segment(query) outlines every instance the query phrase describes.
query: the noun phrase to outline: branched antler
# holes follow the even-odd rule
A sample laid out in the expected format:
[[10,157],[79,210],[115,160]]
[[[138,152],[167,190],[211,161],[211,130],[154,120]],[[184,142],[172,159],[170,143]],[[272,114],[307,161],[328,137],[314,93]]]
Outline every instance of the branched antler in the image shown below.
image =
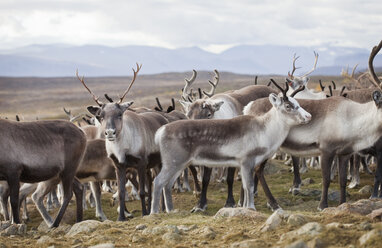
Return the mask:
[[296,68],[295,64],[296,60],[301,56],[297,56],[296,58],[296,52],[293,57],[293,64],[292,62],[293,66],[291,74],[288,70],[288,75],[292,80],[294,79],[294,75],[293,75],[297,68],[298,69],[302,67],[298,67]]
[[315,60],[313,67],[310,71],[306,73],[302,76],[301,77],[301,78],[305,77],[309,75],[313,72],[315,71],[319,55],[314,50]]
[[185,85],[182,91],[182,96],[183,100],[192,102],[193,98],[193,96],[192,89],[190,88],[193,82],[195,81],[197,74],[196,70],[193,69],[193,73],[191,78],[189,79],[185,78]]
[[81,77],[83,78],[80,78],[78,72],[78,68],[76,71],[76,75],[79,80],[87,90],[92,96],[95,102],[100,106],[104,105],[103,104],[100,100],[99,102],[99,97],[98,97],[92,93],[92,92],[87,86],[84,81],[84,76]]
[[382,40],[381,40],[378,46],[374,46],[371,52],[368,63],[370,75],[372,79],[372,83],[381,90],[382,90],[382,84],[380,80],[377,76],[374,70],[373,61],[376,55],[378,54],[382,47]]
[[142,66],[142,63],[140,66],[137,62],[136,65],[137,66],[136,70],[132,69],[134,74],[131,82],[129,86],[122,96],[118,102],[118,104],[122,103],[122,102],[124,98],[131,88],[136,79],[136,77]]
[[219,81],[220,76],[218,71],[216,69],[214,70],[215,74],[214,81],[216,82],[212,82],[210,79],[209,82],[211,86],[211,90],[208,92],[203,91],[203,92],[206,96],[211,97],[215,94],[215,91]]

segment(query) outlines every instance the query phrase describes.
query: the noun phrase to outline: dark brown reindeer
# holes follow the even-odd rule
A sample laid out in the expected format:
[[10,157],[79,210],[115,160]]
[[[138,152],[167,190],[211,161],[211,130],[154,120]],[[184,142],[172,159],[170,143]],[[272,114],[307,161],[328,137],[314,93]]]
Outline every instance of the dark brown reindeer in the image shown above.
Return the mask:
[[[118,220],[121,221],[126,220],[125,213],[125,195],[126,173],[127,168],[134,168],[138,171],[139,183],[139,190],[142,208],[142,216],[148,213],[145,202],[145,187],[146,175],[151,185],[151,174],[149,169],[154,167],[160,165],[160,159],[159,148],[154,141],[154,136],[157,129],[163,125],[169,123],[168,119],[164,117],[164,114],[153,112],[138,113],[133,111],[126,111],[131,106],[133,102],[123,102],[123,100],[133,84],[141,67],[137,65],[136,71],[133,69],[134,75],[130,84],[127,89],[117,102],[102,103],[90,90],[86,85],[82,77],[80,81],[93,97],[98,106],[89,106],[88,111],[94,115],[100,122],[105,135],[106,149],[108,156],[113,160],[116,170],[118,186],[120,209]],[[151,187],[148,187],[149,193],[149,210],[151,201]]]
[[288,134],[290,128],[295,125],[309,122],[311,115],[300,107],[297,101],[291,97],[286,96],[285,92],[280,97],[273,93],[269,95],[269,100],[274,107],[262,117],[242,116],[230,119],[210,120],[189,120],[177,121],[166,125],[159,129],[155,136],[155,142],[159,145],[162,159],[162,170],[154,181],[153,200],[151,214],[159,213],[159,201],[163,187],[164,189],[166,211],[169,212],[173,210],[171,191],[174,182],[184,168],[191,164],[215,167],[232,166],[241,168],[242,179],[246,196],[244,207],[255,209],[253,198],[253,172],[256,166],[264,166],[264,162],[276,151]]
[[[296,156],[322,156],[322,170],[323,182],[322,187],[323,191],[318,209],[323,209],[328,207],[327,197],[330,180],[330,167],[336,154],[339,158],[340,171],[339,175],[341,192],[340,203],[346,202],[346,165],[350,156],[354,153],[367,149],[374,149],[379,161],[375,180],[374,191],[372,197],[376,197],[382,178],[382,163],[380,163],[382,155],[382,127],[382,102],[381,83],[375,74],[372,63],[375,56],[382,47],[382,40],[378,46],[374,47],[369,58],[369,69],[375,84],[378,88],[374,90],[371,96],[373,100],[365,103],[358,103],[342,97],[335,97],[319,100],[299,100],[300,105],[313,115],[310,123],[306,125],[293,127],[290,131],[288,136],[282,145],[281,149]],[[249,104],[246,108],[245,113],[257,116],[267,112],[272,106],[264,99],[260,99]]]
[[[241,115],[245,105],[254,100],[260,98],[267,97],[272,93],[276,93],[278,92],[267,86],[259,85],[251,85],[237,90],[233,90],[217,94],[215,92],[220,76],[217,70],[215,70],[215,74],[214,81],[209,81],[211,88],[209,92],[203,91],[203,95],[199,89],[199,99],[195,99],[191,86],[197,75],[194,69],[191,79],[185,79],[186,83],[182,95],[183,101],[179,101],[182,104],[186,114],[189,119],[229,119]],[[212,169],[207,167],[204,168],[202,185],[202,189],[199,202],[193,209],[192,211],[204,211],[207,206],[207,198],[206,196]],[[227,207],[235,207],[235,201],[233,195],[233,185],[235,170],[235,168],[229,168],[227,176],[228,193],[225,205]]]
[[[13,219],[14,223],[20,223],[19,210],[19,192],[20,182],[34,183],[44,181],[45,189],[50,189],[55,186],[61,180],[64,191],[64,201],[54,221],[51,218],[47,212],[40,212],[45,220],[53,227],[57,227],[61,220],[74,191],[77,201],[77,221],[82,221],[82,185],[74,176],[77,169],[80,163],[86,146],[86,139],[84,133],[78,129],[75,125],[69,122],[57,120],[51,121],[17,122],[6,120],[0,120],[0,136],[2,137],[0,143],[0,180],[6,180],[10,188],[10,200],[12,209]],[[39,191],[39,195],[46,192]]]

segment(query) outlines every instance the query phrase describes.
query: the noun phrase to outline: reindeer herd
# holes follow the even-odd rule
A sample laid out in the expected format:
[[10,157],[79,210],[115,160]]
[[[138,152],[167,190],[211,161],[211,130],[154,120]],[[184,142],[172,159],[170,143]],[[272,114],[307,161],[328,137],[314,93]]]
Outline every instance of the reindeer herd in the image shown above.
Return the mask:
[[[25,205],[25,197],[32,193],[32,199],[47,224],[52,227],[58,226],[74,193],[76,197],[77,222],[82,220],[84,203],[84,183],[89,182],[96,208],[96,216],[102,220],[107,220],[101,205],[101,182],[105,180],[117,181],[119,208],[119,221],[125,221],[129,212],[125,206],[127,181],[131,182],[138,190],[143,215],[158,213],[162,209],[168,212],[173,211],[172,193],[173,185],[185,170],[190,169],[194,179],[195,190],[201,192],[199,201],[192,211],[204,211],[207,206],[207,191],[213,167],[227,168],[228,195],[225,207],[236,206],[232,191],[235,172],[239,167],[242,181],[242,195],[239,203],[242,207],[255,209],[254,198],[259,180],[268,200],[268,206],[274,210],[280,207],[269,189],[263,173],[267,161],[279,151],[292,155],[294,178],[291,192],[298,192],[301,184],[299,158],[319,157],[322,174],[322,194],[318,209],[328,208],[327,198],[332,169],[338,160],[339,179],[341,192],[340,203],[346,202],[347,167],[350,159],[359,161],[361,155],[370,154],[376,158],[377,166],[372,198],[382,197],[382,83],[374,71],[373,60],[382,47],[382,41],[371,50],[369,61],[369,78],[374,87],[344,91],[329,87],[330,93],[324,91],[324,86],[320,83],[322,91],[317,92],[308,88],[309,75],[315,70],[318,58],[316,52],[313,69],[301,76],[294,76],[296,69],[295,63],[298,57],[293,57],[293,68],[283,88],[271,78],[271,82],[275,87],[255,84],[240,89],[214,94],[221,76],[217,70],[209,92],[191,89],[198,74],[195,70],[183,89],[180,102],[185,112],[175,110],[175,104],[164,111],[158,100],[158,107],[154,109],[143,107],[132,108],[133,101],[124,101],[141,68],[138,64],[129,87],[116,102],[105,93],[108,102],[104,103],[90,90],[83,77],[76,76],[98,105],[86,107],[92,118],[92,124],[80,127],[72,123],[83,116],[72,117],[69,111],[70,121],[61,120],[18,122],[0,119],[0,188],[0,203],[5,219],[9,219],[8,198],[11,206],[11,215],[14,223],[20,223],[20,204],[24,203],[23,216],[27,213]],[[61,189],[62,199],[57,216],[53,220],[44,205],[44,197],[55,193],[57,184]],[[359,182],[359,162],[352,169],[352,187]],[[198,182],[198,169],[202,174],[202,188]],[[187,183],[188,170],[184,174]],[[354,69],[350,78],[354,78]]]

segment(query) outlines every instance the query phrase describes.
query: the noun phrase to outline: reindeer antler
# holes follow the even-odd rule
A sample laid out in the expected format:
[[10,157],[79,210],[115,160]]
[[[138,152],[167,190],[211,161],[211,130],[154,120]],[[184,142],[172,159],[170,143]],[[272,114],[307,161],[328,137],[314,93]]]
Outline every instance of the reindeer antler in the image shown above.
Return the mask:
[[96,103],[100,106],[104,105],[103,104],[100,100],[99,102],[99,97],[95,96],[92,92],[87,86],[84,81],[84,77],[83,75],[81,79],[78,74],[78,68],[76,71],[76,75],[79,80],[87,90],[92,96]]
[[280,86],[272,79],[269,80],[282,92],[283,96],[284,101],[285,100],[289,100],[288,99],[287,93],[289,89],[289,86],[288,82],[285,82],[286,88],[284,89]]
[[376,55],[378,54],[382,47],[382,40],[381,40],[378,46],[374,46],[371,52],[368,63],[369,69],[370,74],[373,80],[372,81],[373,84],[381,90],[382,90],[382,84],[380,80],[377,76],[374,70],[373,61]]
[[188,101],[192,102],[193,96],[192,89],[190,88],[193,82],[195,81],[197,74],[196,70],[193,69],[193,73],[191,78],[189,79],[185,78],[185,85],[183,89],[182,96],[182,97],[185,101],[190,100]]
[[296,52],[293,56],[293,64],[292,62],[293,66],[292,72],[291,74],[288,70],[288,75],[292,80],[294,79],[294,75],[293,75],[297,68],[298,69],[302,67],[298,67],[296,68],[295,64],[296,60],[301,56],[297,56],[296,58]]
[[203,91],[203,92],[206,96],[211,97],[215,94],[215,91],[219,81],[220,76],[218,71],[215,68],[214,73],[215,71],[215,75],[214,79],[215,83],[209,80],[209,82],[211,86],[211,90],[208,92]]
[[124,98],[131,88],[136,79],[136,77],[142,66],[142,63],[140,66],[137,62],[136,65],[137,66],[136,70],[132,69],[134,74],[131,82],[129,86],[122,96],[118,102],[118,104],[122,103],[122,102]]
[[302,78],[307,76],[311,74],[316,68],[317,63],[319,55],[314,50],[315,60],[313,67],[310,71],[306,73],[302,76],[300,77]]

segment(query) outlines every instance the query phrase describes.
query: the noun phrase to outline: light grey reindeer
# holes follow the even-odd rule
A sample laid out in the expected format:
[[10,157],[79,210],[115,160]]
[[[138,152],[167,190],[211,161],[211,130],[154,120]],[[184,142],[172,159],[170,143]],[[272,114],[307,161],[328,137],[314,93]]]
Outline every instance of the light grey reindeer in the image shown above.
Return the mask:
[[131,83],[118,102],[106,103],[101,103],[98,99],[90,90],[86,85],[82,77],[80,81],[93,97],[98,106],[89,106],[88,111],[94,115],[101,123],[101,127],[105,134],[106,150],[109,157],[113,160],[117,175],[120,210],[118,220],[122,221],[126,220],[125,213],[125,196],[126,172],[127,168],[133,168],[138,171],[139,183],[139,190],[141,201],[142,215],[146,215],[149,211],[146,209],[145,196],[145,191],[146,175],[148,180],[149,209],[151,205],[151,173],[149,169],[160,165],[160,160],[159,147],[155,144],[154,139],[155,132],[163,125],[169,122],[165,113],[151,112],[138,113],[133,110],[128,110],[133,102],[123,102],[124,98],[132,86],[141,67],[137,63],[137,70],[133,69],[134,75]]
[[0,119],[0,180],[7,180],[10,190],[10,200],[12,209],[13,221],[20,224],[19,209],[19,192],[20,182],[34,183],[45,181],[43,189],[41,188],[34,194],[33,201],[39,195],[46,195],[61,180],[63,185],[64,193],[64,201],[54,222],[48,213],[40,208],[41,205],[37,204],[38,209],[46,221],[53,227],[58,226],[73,194],[73,189],[77,200],[77,221],[82,221],[82,185],[74,176],[83,156],[86,145],[86,139],[84,133],[73,124],[67,121],[56,120],[50,121],[16,122]]
[[254,185],[253,174],[255,167],[261,164],[273,155],[287,136],[290,128],[296,125],[309,122],[312,116],[299,106],[297,101],[284,93],[280,96],[273,93],[268,96],[273,108],[263,116],[241,116],[226,120],[192,120],[178,121],[164,126],[158,130],[155,136],[155,141],[159,145],[162,159],[162,170],[154,181],[153,200],[151,214],[159,213],[159,202],[162,190],[164,188],[166,211],[169,212],[173,210],[171,191],[172,185],[181,172],[190,164],[199,165],[204,165],[212,167],[228,166],[241,168],[243,185],[246,197],[244,207],[255,209],[253,198],[253,189]]

